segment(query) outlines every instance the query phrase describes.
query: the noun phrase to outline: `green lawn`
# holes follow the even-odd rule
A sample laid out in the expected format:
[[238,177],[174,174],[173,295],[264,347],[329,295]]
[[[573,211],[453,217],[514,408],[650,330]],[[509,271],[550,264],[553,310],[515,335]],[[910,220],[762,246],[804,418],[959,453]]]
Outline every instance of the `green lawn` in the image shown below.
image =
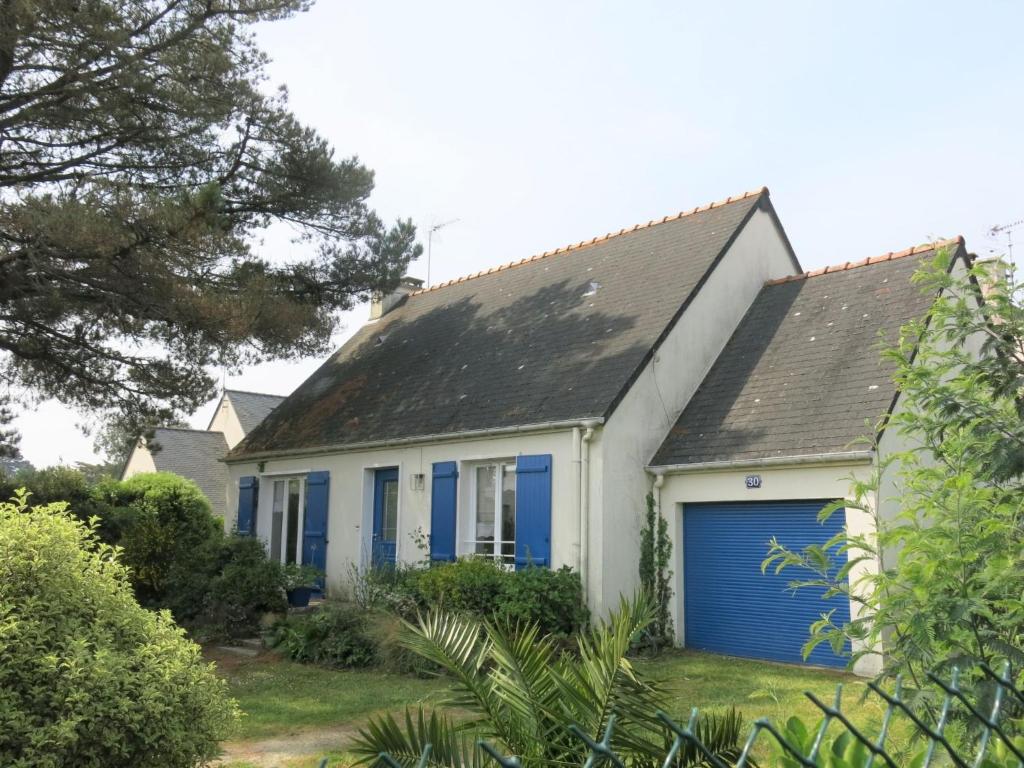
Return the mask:
[[850,714],[855,723],[871,727],[880,724],[884,709],[876,700],[861,701],[866,688],[864,680],[843,672],[729,658],[693,651],[679,651],[664,654],[653,661],[637,661],[637,667],[649,676],[662,682],[671,694],[673,717],[685,720],[694,705],[702,711],[718,711],[734,706],[742,712],[748,723],[764,715],[781,724],[792,715],[798,715],[807,722],[814,723],[821,717],[820,710],[804,695],[808,690],[827,703],[832,704],[837,683],[843,685],[843,710]]
[[[443,680],[417,678],[373,672],[336,671],[292,663],[266,656],[253,660],[228,660],[220,667],[246,716],[233,742],[284,736],[322,728],[361,724],[371,713],[388,710],[399,711],[405,706],[438,701],[447,686]],[[655,660],[639,660],[636,665],[645,674],[664,683],[671,697],[670,714],[683,722],[694,705],[705,711],[718,711],[733,705],[743,713],[748,728],[752,720],[765,715],[780,724],[795,713],[812,725],[821,715],[803,693],[811,690],[823,700],[831,703],[837,682],[844,685],[843,708],[855,723],[873,731],[880,725],[883,709],[874,698],[863,702],[864,682],[850,675],[831,671],[727,658],[691,651],[668,652]]]
[[244,714],[238,731],[233,740],[254,740],[286,735],[304,730],[360,723],[371,713],[384,710],[397,710],[421,701],[429,703],[447,684],[437,680],[365,671],[341,671],[299,664],[267,656],[218,666],[229,682],[231,694],[237,699]]

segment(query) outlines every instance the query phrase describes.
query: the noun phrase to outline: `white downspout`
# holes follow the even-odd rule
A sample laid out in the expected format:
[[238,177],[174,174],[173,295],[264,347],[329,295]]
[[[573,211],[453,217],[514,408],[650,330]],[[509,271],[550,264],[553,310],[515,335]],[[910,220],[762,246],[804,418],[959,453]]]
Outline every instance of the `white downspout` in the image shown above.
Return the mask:
[[580,501],[580,576],[585,599],[589,605],[589,480],[589,445],[595,431],[596,422],[591,421],[582,423],[584,430],[581,436],[580,467],[581,465]]
[[[582,531],[582,512],[581,493],[582,471],[581,448],[581,426],[574,426],[572,432],[572,451],[574,475],[573,506],[576,510],[578,531]],[[577,572],[581,574],[582,556],[582,542],[578,540],[575,549],[575,565]]]

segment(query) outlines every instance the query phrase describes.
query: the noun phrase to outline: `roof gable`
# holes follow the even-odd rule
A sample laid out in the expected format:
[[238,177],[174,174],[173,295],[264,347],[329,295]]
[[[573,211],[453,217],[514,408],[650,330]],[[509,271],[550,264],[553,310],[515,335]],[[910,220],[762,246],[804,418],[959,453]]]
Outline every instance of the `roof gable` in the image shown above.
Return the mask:
[[761,191],[562,249],[413,294],[377,322],[368,323],[232,451],[231,457],[455,433],[528,424],[607,416],[653,349],[751,215],[762,205],[770,209],[766,189]]
[[179,428],[156,428],[148,445],[156,470],[175,473],[195,482],[207,497],[215,513],[224,514],[225,490],[228,479],[226,466],[222,460],[229,451],[223,433]]
[[892,343],[901,325],[926,315],[934,299],[910,281],[915,270],[941,246],[960,248],[960,241],[950,241],[772,281],[764,287],[654,457],[652,466],[739,461],[849,452],[859,438],[870,434],[872,425],[891,408],[896,392],[893,363],[881,357],[882,343]]
[[246,435],[250,432],[269,415],[272,410],[285,400],[284,396],[235,390],[225,390],[224,395],[231,403],[242,430]]

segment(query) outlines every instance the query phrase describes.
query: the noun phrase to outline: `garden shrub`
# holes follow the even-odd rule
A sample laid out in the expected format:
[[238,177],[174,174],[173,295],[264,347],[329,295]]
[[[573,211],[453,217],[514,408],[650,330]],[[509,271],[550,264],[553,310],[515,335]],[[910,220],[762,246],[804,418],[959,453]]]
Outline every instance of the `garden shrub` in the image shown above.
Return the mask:
[[580,576],[566,565],[557,570],[535,567],[507,574],[495,608],[495,615],[513,622],[538,624],[542,634],[569,635],[578,631],[588,623],[589,613],[584,604]]
[[274,626],[269,643],[294,661],[319,664],[339,668],[354,668],[370,666],[376,661],[375,642],[368,636],[366,612],[354,605],[335,602],[329,602],[315,610],[286,618]]
[[114,549],[98,540],[93,526],[75,518],[64,504],[28,508],[24,494],[12,502],[0,502],[0,764],[17,768],[102,767],[180,768],[204,764],[217,755],[218,743],[229,734],[238,710],[227,694],[226,684],[202,660],[199,647],[188,640],[167,613],[142,609],[133,596],[127,570]]
[[[34,505],[45,505],[57,502],[67,502],[70,513],[86,522],[93,517],[98,517],[102,520],[109,516],[110,507],[103,497],[97,494],[85,474],[78,470],[62,466],[55,466],[43,469],[21,469],[10,476],[0,473],[0,499],[7,500],[11,499],[18,488],[26,488],[30,495],[30,502]],[[112,543],[101,526],[99,533],[105,542]]]
[[408,619],[415,617],[417,611],[425,607],[419,594],[417,584],[419,577],[424,571],[424,566],[399,563],[386,568],[370,568],[362,569],[352,563],[349,569],[349,586],[352,600],[363,609],[380,609]]
[[224,538],[222,522],[213,514],[208,501],[196,484],[175,474],[161,472],[137,475],[123,482],[107,484],[102,488],[116,516],[117,542],[123,549],[123,562],[130,567],[137,597],[147,607],[168,608],[179,622],[188,622],[202,612],[210,582],[217,572],[219,550]]
[[439,608],[457,612],[467,612],[480,616],[490,616],[493,612],[510,574],[489,558],[471,557],[454,562],[438,564],[421,571],[415,579],[414,589],[419,602],[426,607]]
[[203,613],[198,622],[205,634],[232,637],[250,633],[259,626],[262,616],[267,613],[284,613],[287,609],[283,585],[282,565],[268,557],[263,543],[254,537],[232,534],[221,542],[216,572],[210,579]]
[[468,557],[454,562],[370,570],[352,575],[353,594],[357,604],[366,609],[382,609],[412,621],[417,612],[440,609],[469,614],[482,618],[524,623],[537,623],[543,634],[569,635],[588,625],[589,614],[584,604],[581,582],[577,573],[567,566],[557,570],[535,567],[511,572],[487,558]]
[[440,668],[409,648],[403,640],[406,630],[406,625],[401,617],[386,610],[373,610],[366,614],[367,634],[375,649],[375,666],[386,673],[414,675],[423,677],[436,675]]

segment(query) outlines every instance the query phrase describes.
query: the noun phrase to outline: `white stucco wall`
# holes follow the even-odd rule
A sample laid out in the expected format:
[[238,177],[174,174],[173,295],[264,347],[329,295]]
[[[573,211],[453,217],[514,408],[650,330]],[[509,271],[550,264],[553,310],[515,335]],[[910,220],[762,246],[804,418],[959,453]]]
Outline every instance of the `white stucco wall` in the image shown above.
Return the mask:
[[[425,555],[416,548],[412,537],[418,529],[429,534],[431,501],[432,463],[453,460],[460,463],[458,503],[459,542],[465,538],[461,526],[468,509],[468,467],[474,463],[497,459],[513,459],[519,455],[551,454],[552,458],[552,566],[575,565],[578,549],[578,518],[575,504],[577,483],[571,428],[558,431],[466,440],[457,440],[374,450],[266,460],[261,471],[257,463],[230,464],[226,527],[231,529],[236,523],[239,477],[256,474],[261,477],[257,533],[268,540],[272,486],[270,480],[285,473],[304,474],[310,471],[330,471],[328,514],[327,575],[328,589],[338,589],[346,583],[352,563],[361,567],[367,563],[370,543],[374,469],[396,467],[399,471],[397,558],[404,562],[415,562]],[[424,474],[423,488],[415,491],[411,485],[412,474]]]
[[631,594],[638,585],[639,534],[646,493],[651,489],[651,479],[644,469],[767,280],[794,273],[793,261],[769,214],[759,210],[750,219],[673,329],[609,419],[597,442],[598,464],[603,470],[593,474],[590,573],[591,606],[600,611],[615,605],[622,593]]
[[[684,511],[686,503],[721,502],[741,502],[830,499],[849,498],[852,493],[850,479],[867,480],[874,467],[873,463],[855,463],[725,469],[710,471],[666,475],[660,493],[660,508],[668,521],[673,547],[673,598],[671,606],[677,641],[682,646],[685,636],[685,586],[683,573]],[[875,527],[871,514],[855,509],[846,509],[846,528],[853,534],[869,533]],[[861,658],[854,670],[858,674],[872,676],[880,670],[880,656],[871,655]],[[864,562],[850,574],[854,583],[867,570],[876,568],[877,564]],[[752,473],[760,474],[762,483],[760,488],[752,489],[746,487],[745,477]],[[859,616],[860,604],[851,600],[851,616]],[[871,509],[877,502],[874,496],[866,501]]]
[[154,460],[151,453],[145,445],[138,443],[132,451],[124,467],[122,474],[122,479],[127,479],[138,474],[155,472],[156,468]]
[[234,448],[245,437],[245,433],[241,425],[230,399],[230,395],[226,394],[222,398],[220,403],[208,427],[208,431],[218,431],[223,433],[229,449]]

